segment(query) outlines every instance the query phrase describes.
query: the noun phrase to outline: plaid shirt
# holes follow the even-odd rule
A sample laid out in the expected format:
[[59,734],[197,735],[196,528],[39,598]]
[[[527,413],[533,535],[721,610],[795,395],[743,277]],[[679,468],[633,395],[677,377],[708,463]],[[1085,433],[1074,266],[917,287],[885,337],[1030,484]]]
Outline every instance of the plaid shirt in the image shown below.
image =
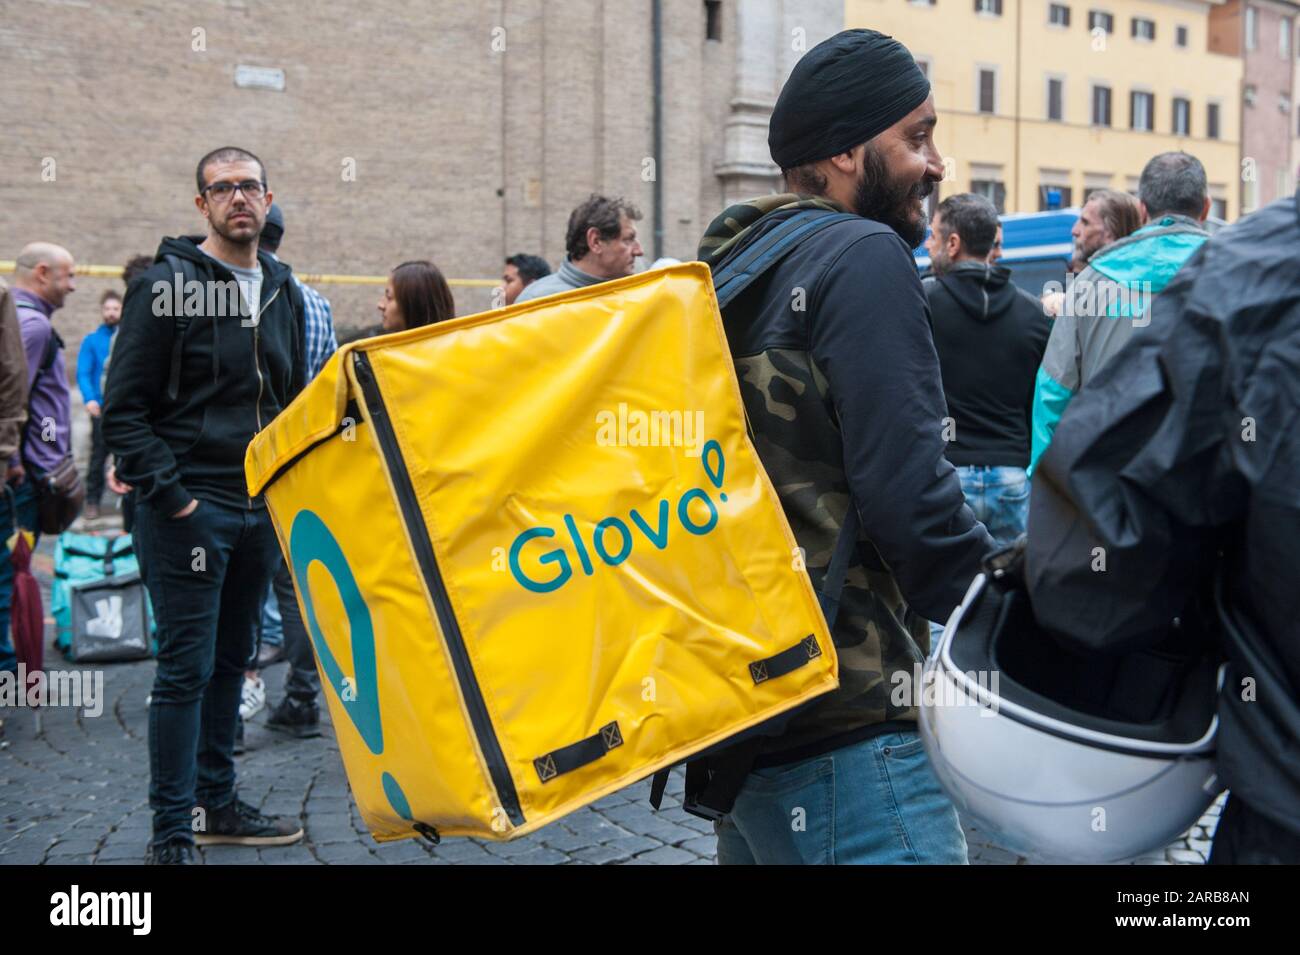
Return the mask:
[[332,321],[332,311],[328,300],[293,276],[293,280],[301,291],[303,296],[306,339],[306,353],[308,380],[313,379],[337,348],[337,342]]

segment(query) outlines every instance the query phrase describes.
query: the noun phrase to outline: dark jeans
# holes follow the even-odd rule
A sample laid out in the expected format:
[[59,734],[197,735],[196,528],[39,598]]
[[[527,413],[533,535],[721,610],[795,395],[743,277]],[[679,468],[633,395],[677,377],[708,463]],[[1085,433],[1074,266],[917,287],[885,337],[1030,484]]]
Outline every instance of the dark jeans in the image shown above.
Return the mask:
[[1285,828],[1253,810],[1234,795],[1230,793],[1216,829],[1209,861],[1210,865],[1263,864],[1300,864],[1300,834]]
[[85,505],[100,505],[106,481],[105,470],[107,451],[102,432],[102,416],[95,416],[91,418],[92,430],[92,443],[85,486],[86,490]]
[[179,836],[192,837],[196,801],[213,811],[231,803],[235,792],[234,741],[243,674],[254,658],[262,596],[274,571],[278,548],[271,520],[264,510],[243,510],[204,501],[189,516],[177,519],[158,513],[150,503],[139,500],[135,512],[134,537],[157,623],[159,648],[148,725],[151,776],[149,792],[155,843]]
[[17,671],[17,659],[10,634],[14,573],[8,541],[18,526],[34,531],[39,539],[37,528],[37,506],[35,488],[29,479],[16,486],[6,485],[0,490],[0,670]]
[[281,617],[285,655],[289,664],[285,685],[285,694],[299,703],[314,703],[320,692],[320,681],[312,649],[295,594],[292,579],[285,561],[281,560],[273,581],[273,585]]

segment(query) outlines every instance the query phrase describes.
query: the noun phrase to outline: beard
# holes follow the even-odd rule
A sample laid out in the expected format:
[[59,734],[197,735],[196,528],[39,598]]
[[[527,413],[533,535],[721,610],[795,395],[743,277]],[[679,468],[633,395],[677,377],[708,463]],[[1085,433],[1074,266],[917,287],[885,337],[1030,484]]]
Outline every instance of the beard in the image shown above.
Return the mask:
[[923,200],[933,192],[934,184],[929,178],[910,184],[891,178],[883,160],[875,149],[868,147],[864,154],[864,170],[858,184],[854,202],[854,212],[863,217],[877,221],[895,230],[912,249],[918,247],[925,237],[926,223],[923,209],[914,207],[916,200]]
[[259,236],[264,222],[259,222],[256,211],[251,208],[236,210],[251,217],[247,223],[234,223],[230,221],[235,211],[228,212],[224,219],[219,221],[214,215],[210,220],[213,230],[224,239],[234,245],[246,245],[256,240]]
[[931,257],[931,270],[935,273],[940,275],[946,273],[951,265],[951,261],[948,257],[945,249],[941,249]]
[[1093,254],[1107,244],[1104,240],[1089,242],[1079,241],[1074,243],[1074,254],[1071,266],[1073,272],[1082,271]]

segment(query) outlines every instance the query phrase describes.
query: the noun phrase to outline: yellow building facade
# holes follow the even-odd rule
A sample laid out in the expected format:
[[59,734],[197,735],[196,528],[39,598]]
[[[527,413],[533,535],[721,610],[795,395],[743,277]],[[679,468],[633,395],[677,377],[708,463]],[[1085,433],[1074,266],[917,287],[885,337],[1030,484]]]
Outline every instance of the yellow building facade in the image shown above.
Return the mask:
[[939,119],[935,139],[949,167],[940,194],[973,191],[988,195],[1006,214],[1082,204],[1091,189],[1114,188],[1136,193],[1138,178],[1148,159],[1161,152],[1181,149],[1198,157],[1206,168],[1215,215],[1231,220],[1239,214],[1241,59],[1207,50],[1208,12],[1219,0],[846,0],[846,26],[877,29],[904,42],[931,78]]

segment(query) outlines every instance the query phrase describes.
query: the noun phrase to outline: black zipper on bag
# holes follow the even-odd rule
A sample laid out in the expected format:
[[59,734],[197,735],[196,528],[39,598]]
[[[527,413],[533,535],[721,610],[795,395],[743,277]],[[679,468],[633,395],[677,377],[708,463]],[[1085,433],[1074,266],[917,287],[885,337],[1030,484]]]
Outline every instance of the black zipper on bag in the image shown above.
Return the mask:
[[335,428],[332,432],[316,440],[295,454],[276,469],[263,485],[259,493],[263,494],[284,474],[304,457],[321,445],[344,433],[351,422],[352,427],[360,423],[361,413],[355,401],[349,400],[346,406],[344,418]]
[[462,633],[450,602],[411,479],[405,465],[393,426],[368,358],[364,352],[354,352],[354,367],[378,442],[391,476],[402,516],[414,546],[415,552],[452,658],[454,668],[478,743],[486,761],[491,780],[508,818],[515,827],[525,824],[517,792],[470,661]]

